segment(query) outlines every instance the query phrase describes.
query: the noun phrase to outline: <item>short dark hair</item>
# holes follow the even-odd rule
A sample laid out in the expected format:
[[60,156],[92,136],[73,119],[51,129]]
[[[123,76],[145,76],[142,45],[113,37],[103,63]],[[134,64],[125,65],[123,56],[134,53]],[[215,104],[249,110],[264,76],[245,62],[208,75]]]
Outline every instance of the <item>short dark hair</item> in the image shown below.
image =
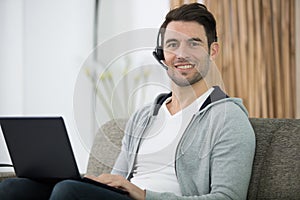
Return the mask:
[[164,33],[166,28],[168,24],[172,21],[195,21],[204,26],[208,42],[208,49],[212,43],[217,41],[216,22],[215,18],[214,17],[211,12],[208,11],[205,5],[198,3],[192,3],[190,4],[185,4],[179,7],[172,10],[166,15],[165,20],[161,26],[160,29],[161,39],[163,43]]

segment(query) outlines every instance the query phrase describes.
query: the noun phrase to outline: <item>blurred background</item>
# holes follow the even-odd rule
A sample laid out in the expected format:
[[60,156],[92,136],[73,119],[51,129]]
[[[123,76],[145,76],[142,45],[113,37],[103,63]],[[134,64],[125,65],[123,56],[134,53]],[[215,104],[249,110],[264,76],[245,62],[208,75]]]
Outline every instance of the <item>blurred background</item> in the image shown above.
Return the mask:
[[[169,10],[181,4],[196,1],[166,0],[47,0],[0,0],[0,116],[63,116],[65,121],[80,171],[85,172],[89,152],[96,131],[105,121],[115,118],[126,118],[140,106],[152,101],[157,93],[168,91],[168,81],[163,70],[152,57],[151,53],[155,47],[158,28]],[[242,98],[249,111],[249,117],[280,118],[300,118],[300,46],[299,42],[300,28],[300,2],[296,0],[206,0],[197,2],[204,2],[215,16],[217,21],[219,42],[222,50],[215,64],[224,66],[221,72],[226,91],[231,96]],[[10,162],[5,143],[0,133],[0,163]]]

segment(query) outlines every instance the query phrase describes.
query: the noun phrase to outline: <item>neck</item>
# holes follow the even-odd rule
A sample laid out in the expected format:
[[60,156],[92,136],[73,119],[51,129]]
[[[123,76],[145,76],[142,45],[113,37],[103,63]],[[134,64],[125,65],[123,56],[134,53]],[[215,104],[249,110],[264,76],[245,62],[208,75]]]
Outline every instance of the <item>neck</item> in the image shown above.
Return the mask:
[[205,81],[202,80],[190,86],[184,87],[177,86],[176,84],[172,83],[172,99],[167,105],[167,107],[170,113],[173,114],[177,113],[178,112],[188,106],[192,103],[199,97],[207,91],[208,89],[207,84],[206,86]]

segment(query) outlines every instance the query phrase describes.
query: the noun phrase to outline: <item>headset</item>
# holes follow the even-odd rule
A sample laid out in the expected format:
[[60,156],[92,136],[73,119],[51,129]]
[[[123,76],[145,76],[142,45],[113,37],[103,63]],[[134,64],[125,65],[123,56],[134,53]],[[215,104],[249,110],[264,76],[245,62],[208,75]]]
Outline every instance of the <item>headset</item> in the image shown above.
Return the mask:
[[164,59],[164,54],[162,45],[160,44],[161,36],[163,28],[160,28],[158,34],[157,38],[157,42],[154,52],[153,50],[153,55],[156,60],[162,65],[164,69],[168,70],[168,66],[164,63],[165,57]]

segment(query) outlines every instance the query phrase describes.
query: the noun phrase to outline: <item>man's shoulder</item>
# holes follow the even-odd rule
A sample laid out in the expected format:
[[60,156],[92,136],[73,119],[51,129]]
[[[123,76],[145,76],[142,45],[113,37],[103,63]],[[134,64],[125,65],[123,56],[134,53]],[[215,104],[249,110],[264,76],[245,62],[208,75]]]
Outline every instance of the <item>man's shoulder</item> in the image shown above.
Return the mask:
[[229,98],[225,98],[212,103],[211,104],[211,105],[206,108],[209,109],[213,109],[213,111],[218,112],[232,112],[241,111],[247,114],[247,110],[243,104],[243,103],[242,99],[238,98],[228,97]]
[[137,110],[134,114],[134,116],[136,116],[140,117],[146,115],[155,115],[158,110],[163,103],[167,98],[171,96],[171,93],[161,93],[157,95],[154,101],[146,104]]

